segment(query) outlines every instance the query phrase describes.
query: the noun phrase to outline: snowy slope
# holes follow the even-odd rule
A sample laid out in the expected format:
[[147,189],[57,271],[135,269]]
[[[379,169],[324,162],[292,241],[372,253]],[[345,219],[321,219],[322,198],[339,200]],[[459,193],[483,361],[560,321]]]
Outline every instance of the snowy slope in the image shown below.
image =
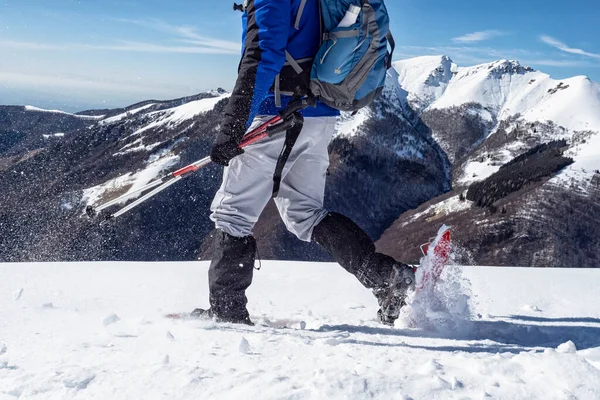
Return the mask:
[[154,119],[154,121],[133,133],[133,135],[138,135],[148,130],[163,126],[176,126],[201,114],[212,110],[218,102],[230,96],[230,94],[226,93],[214,97],[193,101],[174,108],[149,113],[148,116]]
[[546,74],[521,65],[518,61],[502,60],[470,67],[457,67],[447,56],[417,57],[416,58],[394,62],[394,66],[401,87],[408,92],[408,101],[415,101],[420,108],[440,109],[459,106],[470,103],[477,103],[490,110],[500,120],[519,114],[527,121],[537,122],[552,121],[571,130],[589,130],[600,131],[600,85],[583,76],[562,80],[555,80]]
[[398,75],[397,80],[401,87],[408,92],[408,101],[420,110],[425,109],[443,95],[457,67],[448,56],[426,56],[393,62],[393,66]]
[[472,292],[470,322],[463,311],[443,324],[435,324],[427,329],[399,325],[395,328],[380,327],[373,319],[376,309],[374,297],[337,265],[272,262],[264,262],[249,293],[251,313],[259,327],[216,325],[211,322],[177,321],[162,318],[165,313],[190,310],[207,302],[206,263],[151,263],[0,264],[0,399],[258,399],[480,399],[600,399],[600,304],[596,295],[600,279],[599,270],[565,270],[486,268],[469,267],[462,270],[470,285],[457,278],[460,268],[451,268],[445,276],[447,283],[441,286],[448,299]]
[[155,103],[151,103],[144,106],[139,107],[128,111],[109,118],[106,118],[101,121],[101,124],[109,124],[121,121],[126,118],[128,118],[143,111],[152,107],[155,106]]
[[[479,117],[490,126],[482,140],[492,136],[501,124],[511,120],[512,126],[509,130],[528,123],[545,124],[549,122],[563,128],[557,128],[558,134],[548,135],[547,129],[530,128],[528,140],[536,136],[540,142],[566,138],[571,146],[568,155],[574,158],[575,163],[564,171],[555,181],[569,181],[574,178],[580,181],[589,181],[596,170],[600,169],[600,85],[583,76],[560,80],[552,79],[549,75],[521,65],[518,61],[502,60],[470,67],[457,67],[447,56],[423,57],[395,62],[393,74],[398,82],[399,101],[407,100],[414,109],[423,114],[436,110],[453,110]],[[529,146],[524,141],[513,141],[498,149],[486,159],[467,160],[462,169],[463,174],[456,177],[456,183],[465,185],[484,179],[497,171],[502,164],[509,161]],[[434,130],[433,135],[441,144],[448,139]],[[468,108],[456,110],[460,106]],[[474,104],[478,107],[468,107]]]
[[57,114],[69,115],[70,116],[82,119],[93,120],[99,120],[105,117],[101,115],[99,116],[83,115],[70,113],[59,110],[49,110],[40,108],[33,106],[25,106],[25,111],[35,112],[39,112]]
[[[192,120],[199,115],[212,110],[219,101],[229,97],[230,93],[210,92],[215,96],[189,102],[178,106],[157,111],[150,111],[156,104],[148,104],[100,121],[100,125],[109,125],[122,122],[136,115],[142,115],[142,126],[121,140],[129,140],[112,156],[122,156],[126,157],[131,153],[145,152],[150,155],[143,168],[134,173],[128,173],[112,179],[101,184],[84,190],[82,200],[87,205],[98,204],[115,194],[121,194],[134,191],[163,174],[180,161],[180,157],[172,152],[173,147],[183,142],[186,138],[179,138],[165,148],[167,141],[163,136],[162,141],[153,141],[149,143],[145,135],[158,129],[173,130],[176,134],[180,132],[179,126],[183,132],[193,126]],[[163,146],[160,150],[152,152],[155,148]]]
[[557,124],[573,130],[600,130],[600,86],[585,77],[576,77],[559,81],[553,79],[548,75],[520,65],[517,61],[502,60],[497,62],[459,69],[456,75],[450,82],[446,90],[430,107],[435,108],[445,108],[470,103],[477,103],[492,110],[500,120],[520,113],[525,120],[534,122],[553,121]]

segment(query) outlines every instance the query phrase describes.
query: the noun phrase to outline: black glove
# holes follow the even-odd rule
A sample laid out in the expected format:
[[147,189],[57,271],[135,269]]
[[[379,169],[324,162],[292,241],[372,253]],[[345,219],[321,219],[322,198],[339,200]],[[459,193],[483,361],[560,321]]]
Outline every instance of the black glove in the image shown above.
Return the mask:
[[245,152],[239,147],[239,142],[232,137],[223,133],[219,133],[216,139],[212,148],[211,155],[211,160],[215,163],[225,166],[228,166],[230,161],[237,156]]

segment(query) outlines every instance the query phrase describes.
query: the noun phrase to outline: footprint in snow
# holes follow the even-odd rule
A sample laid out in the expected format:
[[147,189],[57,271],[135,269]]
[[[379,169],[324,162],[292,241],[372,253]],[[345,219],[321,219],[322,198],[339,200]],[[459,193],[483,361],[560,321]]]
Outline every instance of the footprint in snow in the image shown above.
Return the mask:
[[6,344],[2,343],[0,343],[0,355],[2,355],[6,353],[7,352],[7,348]]

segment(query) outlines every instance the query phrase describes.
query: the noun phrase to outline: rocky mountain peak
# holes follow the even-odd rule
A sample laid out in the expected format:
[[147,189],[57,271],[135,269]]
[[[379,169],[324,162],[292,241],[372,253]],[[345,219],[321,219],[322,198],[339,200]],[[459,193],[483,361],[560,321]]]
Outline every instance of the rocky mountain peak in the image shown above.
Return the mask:
[[528,66],[522,66],[519,61],[513,60],[507,60],[505,59],[489,64],[487,68],[489,70],[489,74],[492,75],[499,76],[508,74],[511,75],[520,74],[524,74],[530,72],[535,72],[535,70]]

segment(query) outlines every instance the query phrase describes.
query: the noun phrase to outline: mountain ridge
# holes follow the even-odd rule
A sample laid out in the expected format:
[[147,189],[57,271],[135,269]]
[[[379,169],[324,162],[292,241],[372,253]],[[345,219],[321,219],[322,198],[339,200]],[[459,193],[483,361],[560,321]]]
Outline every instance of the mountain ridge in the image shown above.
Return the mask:
[[[596,174],[600,136],[596,130],[578,131],[551,121],[529,121],[509,106],[520,98],[563,103],[562,97],[593,93],[599,86],[589,80],[577,79],[588,91],[573,90],[573,84],[529,84],[530,76],[544,74],[507,60],[463,68],[444,55],[395,62],[380,99],[355,115],[345,114],[338,120],[338,132],[330,146],[331,159],[325,207],[351,216],[374,238],[382,249],[409,263],[418,261],[418,246],[445,220],[455,223],[457,242],[472,251],[473,260],[499,260],[494,264],[517,265],[501,246],[531,265],[556,265],[561,262],[559,240],[585,255],[597,241],[586,239],[585,250],[577,241],[586,236],[561,226],[566,235],[552,239],[545,236],[520,248],[503,244],[506,238],[511,240],[535,228],[528,215],[541,211],[540,221],[564,221],[550,204],[560,197],[580,213],[587,208],[595,213]],[[166,102],[149,100],[116,110],[90,110],[75,115],[0,107],[0,136],[8,138],[9,148],[0,151],[0,183],[9,189],[4,204],[0,204],[0,253],[5,260],[185,260],[210,256],[207,250],[212,227],[207,217],[210,201],[220,182],[220,169],[211,166],[147,203],[114,226],[98,229],[82,216],[86,205],[101,203],[145,183],[171,169],[182,167],[208,154],[229,94],[220,89]],[[565,156],[575,163],[542,181],[531,184],[491,206],[506,211],[490,217],[490,210],[458,199],[473,182],[484,182],[505,164],[541,144],[566,138]],[[328,260],[327,256],[313,244],[300,243],[285,231],[272,204],[268,206],[255,230],[263,257],[273,259]],[[572,226],[594,231],[581,215],[568,223]],[[576,261],[585,265],[600,265],[594,253]],[[543,253],[543,246],[557,251]],[[486,229],[479,231],[472,227],[480,225]]]
[[[416,114],[432,131],[432,135],[446,152],[452,163],[453,190],[401,216],[382,236],[378,243],[379,248],[401,259],[418,259],[418,245],[427,239],[442,221],[453,225],[458,246],[464,248],[459,262],[468,263],[474,261],[492,264],[532,266],[600,266],[599,255],[591,249],[600,247],[599,232],[594,222],[600,213],[600,112],[600,86],[583,76],[559,81],[514,61],[505,60],[464,68],[458,68],[442,90],[434,91],[439,96],[424,108],[418,93],[405,97],[408,108],[417,110]],[[501,167],[538,146],[557,140],[567,140],[563,155],[574,162],[540,181],[525,171],[526,186],[514,186],[509,175],[499,181],[492,177]],[[496,184],[520,189],[508,193],[487,207],[478,207],[463,197],[472,183],[482,183],[483,190],[493,191]],[[424,63],[429,70],[443,68],[430,62],[431,58]],[[412,59],[403,64],[418,64],[419,59]],[[551,152],[544,163],[553,164]],[[419,87],[413,82],[400,82],[408,86]],[[441,57],[436,57],[441,62],[451,62]],[[422,92],[431,93],[426,85]]]

